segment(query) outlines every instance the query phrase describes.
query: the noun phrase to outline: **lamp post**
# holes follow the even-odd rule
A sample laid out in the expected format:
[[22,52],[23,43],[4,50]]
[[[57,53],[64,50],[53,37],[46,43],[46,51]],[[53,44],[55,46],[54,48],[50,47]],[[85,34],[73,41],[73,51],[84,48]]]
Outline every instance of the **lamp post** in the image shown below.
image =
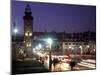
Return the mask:
[[14,54],[13,52],[14,56],[14,61],[16,58],[16,50],[15,52],[16,48],[16,34],[18,33],[18,29],[16,28],[15,27],[13,31],[14,35],[14,41],[15,39],[14,48]]
[[40,44],[38,46],[40,50],[42,47],[42,45]]
[[70,50],[69,53],[72,54],[72,50],[71,49],[73,47],[69,46],[69,50]]
[[51,38],[49,38],[48,37],[47,42],[49,45],[50,46],[50,50],[51,50],[51,46],[53,42]]
[[18,31],[18,29],[15,28],[14,31],[15,35]]
[[51,72],[51,65],[52,67],[51,58],[51,49],[53,41],[50,37],[49,39],[48,37],[47,42],[48,43],[50,48],[49,55],[49,69]]
[[13,31],[15,36],[14,35],[14,40],[16,40],[16,34],[18,33],[18,29],[16,27]]
[[81,50],[80,55],[82,56],[83,51],[82,50],[82,46],[79,46],[79,47]]
[[87,45],[88,51],[90,54],[89,47],[91,46]]

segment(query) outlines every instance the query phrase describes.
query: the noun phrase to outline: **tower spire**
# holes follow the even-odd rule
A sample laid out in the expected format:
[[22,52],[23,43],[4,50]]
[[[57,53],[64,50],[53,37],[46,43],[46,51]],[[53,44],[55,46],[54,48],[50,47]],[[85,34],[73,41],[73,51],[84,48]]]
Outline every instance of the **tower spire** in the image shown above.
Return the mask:
[[27,4],[25,10],[25,12],[28,12],[26,13],[31,12],[31,9],[29,4]]
[[28,3],[25,8],[25,13],[24,11],[25,15],[23,18],[24,19],[29,19],[33,20],[31,9],[30,5]]

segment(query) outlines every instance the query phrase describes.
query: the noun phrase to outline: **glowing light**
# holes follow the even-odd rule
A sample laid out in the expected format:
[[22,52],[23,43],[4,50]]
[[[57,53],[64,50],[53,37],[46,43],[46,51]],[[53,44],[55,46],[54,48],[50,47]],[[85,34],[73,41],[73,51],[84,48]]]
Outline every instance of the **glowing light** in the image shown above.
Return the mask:
[[88,48],[91,46],[87,45],[87,49]]
[[72,48],[70,45],[69,48]]
[[83,46],[79,46],[79,47],[81,50],[80,54],[82,55],[83,54],[82,47]]
[[31,45],[31,43],[26,44],[27,47],[30,47]]
[[78,47],[82,49],[82,46],[80,46]]
[[53,43],[52,39],[50,38],[48,38],[47,41],[50,45]]
[[40,48],[42,48],[42,45],[40,44],[37,46]]
[[29,36],[32,36],[32,33],[29,33]]
[[27,47],[30,45],[26,44]]
[[93,49],[94,51],[96,50],[94,49]]
[[28,33],[25,33],[25,36],[28,36]]
[[18,31],[18,29],[14,29],[14,30],[15,35]]

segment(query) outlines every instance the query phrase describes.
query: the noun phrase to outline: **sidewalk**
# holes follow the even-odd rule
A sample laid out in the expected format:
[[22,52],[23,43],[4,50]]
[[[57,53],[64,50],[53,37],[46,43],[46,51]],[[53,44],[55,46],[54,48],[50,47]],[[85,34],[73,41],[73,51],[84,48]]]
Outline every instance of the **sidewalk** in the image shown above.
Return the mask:
[[70,69],[69,64],[67,63],[58,63],[55,67],[55,69],[53,65],[52,66],[52,71],[60,71],[58,72],[65,71],[69,71]]
[[45,68],[43,64],[36,60],[28,60],[26,61],[21,61],[13,62],[12,71],[13,69],[12,73],[15,74],[19,74],[32,73],[36,73],[49,72],[48,69]]
[[75,70],[84,70],[91,69],[95,69],[96,67],[96,61],[91,59],[87,59],[89,60],[83,60],[75,66]]
[[87,60],[82,60],[85,62],[94,63],[95,65],[96,61],[96,60],[89,59]]

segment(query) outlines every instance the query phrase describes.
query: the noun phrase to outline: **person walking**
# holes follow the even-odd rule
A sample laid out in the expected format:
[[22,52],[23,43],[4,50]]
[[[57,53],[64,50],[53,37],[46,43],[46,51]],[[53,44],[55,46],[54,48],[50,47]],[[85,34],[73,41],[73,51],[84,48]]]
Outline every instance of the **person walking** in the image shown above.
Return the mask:
[[54,67],[54,72],[55,70],[56,65],[60,62],[59,61],[57,58],[54,58],[52,62]]

